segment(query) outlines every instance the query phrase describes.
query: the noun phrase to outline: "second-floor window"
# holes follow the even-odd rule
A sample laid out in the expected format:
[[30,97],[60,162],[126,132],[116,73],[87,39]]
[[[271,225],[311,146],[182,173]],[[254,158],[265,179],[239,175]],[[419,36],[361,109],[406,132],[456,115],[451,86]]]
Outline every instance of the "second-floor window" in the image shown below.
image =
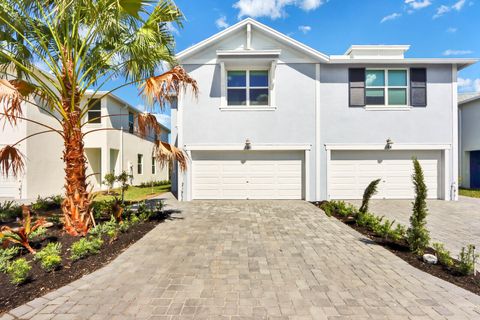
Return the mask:
[[88,123],[101,123],[101,100],[99,99],[91,99],[89,102],[89,109],[87,113],[87,119]]
[[230,106],[265,106],[269,104],[269,83],[268,70],[231,70],[227,72],[227,104]]
[[152,169],[152,174],[154,174],[155,176],[156,172],[156,164],[155,157],[152,157],[152,166],[151,171]]
[[408,96],[408,87],[407,70],[403,69],[366,69],[365,82],[365,91],[366,105],[382,105],[405,106],[408,104],[407,98]]
[[137,154],[137,173],[139,174],[143,174],[143,155],[141,154]]
[[134,133],[134,114],[131,112],[129,112],[128,117],[128,123],[129,133]]

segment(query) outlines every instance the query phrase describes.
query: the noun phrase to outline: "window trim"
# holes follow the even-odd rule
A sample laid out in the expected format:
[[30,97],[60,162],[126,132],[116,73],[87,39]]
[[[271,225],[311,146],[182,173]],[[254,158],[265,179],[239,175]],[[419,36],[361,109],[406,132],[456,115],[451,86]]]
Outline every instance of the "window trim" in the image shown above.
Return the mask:
[[152,165],[151,167],[152,175],[156,175],[157,173],[156,159],[153,155],[152,157]]
[[[135,113],[129,110],[128,113],[128,120],[127,118],[128,124],[128,132],[132,134],[135,133]],[[130,115],[132,115],[132,121],[130,121]]]
[[[410,100],[410,79],[409,68],[365,68],[365,109],[380,110],[407,110],[411,109]],[[388,105],[388,89],[406,89],[406,105]],[[367,90],[370,89],[375,89],[375,88],[384,90],[385,103],[381,105],[373,105],[367,103]],[[384,86],[367,86],[367,73],[369,70],[376,71],[380,70],[384,71],[384,75],[385,81]],[[406,86],[388,86],[388,75],[389,71],[405,71],[406,75]]]
[[[143,175],[144,171],[144,158],[143,154],[137,154],[137,174],[139,175]],[[140,160],[142,161],[139,161]],[[139,170],[140,169],[142,170]],[[142,172],[139,172],[140,171]]]
[[[225,82],[226,90],[226,97],[227,107],[265,107],[270,106],[271,102],[270,98],[271,94],[270,85],[271,81],[270,69],[265,67],[243,67],[233,68],[226,68],[226,84]],[[246,89],[246,105],[228,105],[228,89]],[[250,98],[250,89],[267,89],[268,93],[268,101],[266,105],[252,105]],[[228,72],[234,72],[232,71],[246,72],[246,83],[245,87],[228,87]],[[267,86],[251,87],[250,84],[250,71],[263,71],[267,73],[268,82]]]

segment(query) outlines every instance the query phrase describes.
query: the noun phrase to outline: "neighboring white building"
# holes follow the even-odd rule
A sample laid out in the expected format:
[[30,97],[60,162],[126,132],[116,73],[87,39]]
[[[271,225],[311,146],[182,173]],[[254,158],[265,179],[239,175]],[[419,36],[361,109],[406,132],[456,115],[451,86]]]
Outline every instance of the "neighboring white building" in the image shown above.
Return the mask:
[[[83,127],[82,132],[99,129],[109,129],[86,134],[84,140],[85,152],[88,163],[87,173],[89,182],[94,190],[106,189],[101,180],[106,174],[112,172],[117,175],[123,170],[133,174],[132,184],[137,185],[144,182],[163,180],[169,180],[169,167],[161,168],[153,159],[154,138],[153,134],[143,138],[136,131],[135,114],[142,112],[133,107],[114,94],[106,94],[106,92],[97,92],[91,103],[96,104],[85,117],[85,121],[101,116],[96,123],[89,123]],[[24,174],[19,177],[6,177],[0,175],[0,198],[33,199],[39,195],[43,197],[63,193],[64,177],[64,164],[62,160],[63,140],[56,133],[48,133],[31,137],[20,143],[19,148],[26,158]],[[0,146],[14,143],[27,136],[45,129],[31,122],[19,120],[16,126],[12,127],[7,123],[0,135]],[[23,108],[24,117],[59,128],[60,124],[49,114],[37,107],[30,104]],[[163,125],[160,140],[167,142],[170,130]]]
[[459,95],[459,128],[460,150],[460,186],[465,188],[480,189],[480,93],[465,93]]
[[339,56],[326,55],[250,18],[242,21],[177,54],[178,61],[198,83],[200,94],[196,100],[188,93],[179,97],[177,106],[172,107],[172,142],[187,152],[191,161],[185,173],[174,172],[174,189],[181,200],[204,199],[304,199],[310,201],[329,199],[361,199],[365,187],[374,179],[381,178],[377,198],[395,199],[412,198],[414,193],[411,175],[413,170],[412,157],[417,157],[424,168],[429,199],[457,200],[458,191],[458,136],[457,71],[475,63],[476,59],[410,58],[403,56],[410,46],[392,45],[353,46],[344,54]]

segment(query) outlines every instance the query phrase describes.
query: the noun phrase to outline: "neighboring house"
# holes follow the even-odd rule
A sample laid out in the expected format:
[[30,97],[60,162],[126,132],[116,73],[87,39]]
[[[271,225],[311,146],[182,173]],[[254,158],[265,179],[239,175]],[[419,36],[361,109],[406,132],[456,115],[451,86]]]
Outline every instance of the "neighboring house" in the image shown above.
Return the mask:
[[[86,134],[84,140],[85,152],[88,163],[87,173],[89,182],[94,190],[106,189],[101,180],[106,174],[112,172],[117,175],[123,170],[133,175],[131,183],[135,185],[145,182],[169,179],[169,169],[160,167],[153,159],[154,137],[153,133],[144,138],[138,135],[135,120],[135,114],[142,112],[133,107],[115,95],[104,92],[97,92],[91,101],[94,105],[85,117],[84,122],[92,119],[93,123],[85,124],[83,132],[100,129],[107,129]],[[62,160],[63,140],[54,133],[36,135],[20,143],[20,149],[26,158],[25,165],[25,171],[21,177],[5,176],[0,175],[0,198],[34,199],[38,196],[47,196],[63,193],[64,177],[64,164]],[[33,122],[19,121],[13,129],[8,123],[3,129],[0,139],[0,146],[13,143],[27,136],[44,130]],[[23,108],[24,117],[28,119],[51,125],[58,128],[59,124],[53,117],[41,109],[31,104]],[[168,142],[169,129],[162,125],[162,133],[158,139]]]
[[480,93],[475,93],[471,94],[459,94],[459,128],[460,150],[460,186],[467,188],[480,189]]
[[179,53],[176,59],[198,83],[200,92],[197,100],[189,94],[181,95],[172,110],[172,142],[185,150],[191,161],[185,173],[175,169],[174,190],[181,200],[204,199],[304,199],[310,201],[329,199],[359,199],[370,180],[381,178],[377,198],[400,199],[413,197],[412,170],[412,157],[417,157],[424,169],[429,199],[457,199],[458,173],[457,71],[477,62],[472,59],[405,58],[404,54],[410,47],[401,45],[353,46],[342,56],[328,56],[249,18]]

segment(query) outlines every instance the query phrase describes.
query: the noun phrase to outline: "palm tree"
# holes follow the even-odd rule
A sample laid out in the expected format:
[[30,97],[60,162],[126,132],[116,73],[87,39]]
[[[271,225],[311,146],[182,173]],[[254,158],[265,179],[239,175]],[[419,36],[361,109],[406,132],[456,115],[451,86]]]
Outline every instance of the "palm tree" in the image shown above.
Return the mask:
[[[18,120],[34,122],[46,129],[33,135],[55,133],[64,140],[63,159],[65,166],[65,199],[62,204],[65,221],[64,228],[71,235],[85,235],[92,223],[91,199],[86,180],[86,160],[83,141],[84,135],[85,116],[93,104],[88,102],[91,98],[85,91],[93,86],[98,92],[115,78],[124,76],[124,83],[108,92],[130,85],[137,85],[148,101],[159,104],[161,108],[173,97],[190,87],[197,94],[197,84],[179,65],[158,76],[164,65],[174,66],[174,39],[170,30],[172,22],[181,27],[183,16],[173,2],[166,0],[2,0],[0,4],[0,70],[4,76],[0,80],[0,101],[3,108],[0,113],[0,119],[14,126]],[[15,145],[31,136],[21,140],[0,150],[0,168],[3,174],[17,174],[23,170],[24,165],[23,156]],[[186,160],[182,151],[166,143],[156,141],[156,158],[163,164],[173,159],[178,160],[183,169],[186,165]],[[59,122],[57,127],[36,122],[23,116],[21,108],[36,107],[43,109]],[[160,128],[152,113],[139,114],[137,121],[139,131],[144,134],[151,129],[158,133]]]

